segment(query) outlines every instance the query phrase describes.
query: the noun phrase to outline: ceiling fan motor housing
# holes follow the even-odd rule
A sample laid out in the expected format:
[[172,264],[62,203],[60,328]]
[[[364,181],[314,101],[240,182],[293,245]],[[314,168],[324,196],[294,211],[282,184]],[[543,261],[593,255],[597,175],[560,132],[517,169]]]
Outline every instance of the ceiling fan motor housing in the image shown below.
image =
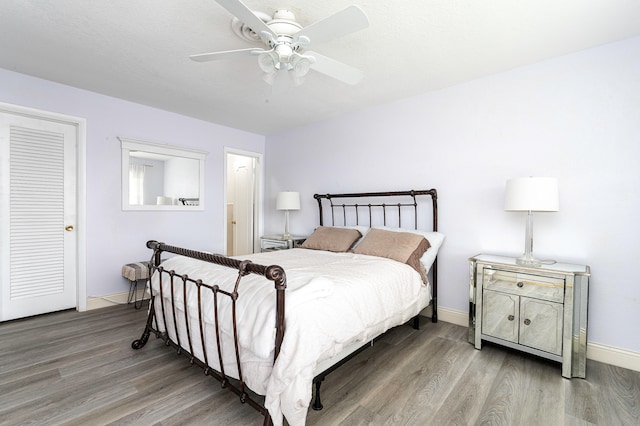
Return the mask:
[[[272,39],[262,40],[271,48],[273,48],[275,44],[279,44],[281,43],[290,45],[294,40],[294,35],[304,27],[295,21],[295,16],[290,10],[280,9],[275,12],[272,19],[265,24],[278,36],[274,43]],[[294,50],[298,50],[300,46],[290,46]]]

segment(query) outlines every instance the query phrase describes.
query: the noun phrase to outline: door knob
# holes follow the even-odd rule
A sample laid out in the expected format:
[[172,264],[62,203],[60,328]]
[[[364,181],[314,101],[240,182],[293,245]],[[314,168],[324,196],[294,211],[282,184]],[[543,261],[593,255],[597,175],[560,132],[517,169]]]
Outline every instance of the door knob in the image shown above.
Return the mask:
[[66,231],[71,231],[75,228],[71,225],[67,225],[65,228]]

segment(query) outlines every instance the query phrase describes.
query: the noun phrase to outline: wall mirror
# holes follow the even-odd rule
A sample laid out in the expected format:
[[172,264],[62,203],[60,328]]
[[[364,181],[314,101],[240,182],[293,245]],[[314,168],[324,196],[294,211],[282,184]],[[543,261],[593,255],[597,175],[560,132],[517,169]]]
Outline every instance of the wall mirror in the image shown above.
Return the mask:
[[117,137],[121,141],[122,161],[122,210],[184,210],[189,211],[204,210],[204,162],[207,152],[174,146],[143,141],[122,137]]

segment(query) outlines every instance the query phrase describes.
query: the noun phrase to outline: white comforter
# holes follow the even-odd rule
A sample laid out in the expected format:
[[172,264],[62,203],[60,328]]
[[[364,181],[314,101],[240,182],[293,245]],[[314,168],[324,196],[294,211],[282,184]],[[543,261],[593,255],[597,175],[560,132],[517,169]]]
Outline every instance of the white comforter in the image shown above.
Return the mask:
[[[405,322],[421,311],[430,302],[430,288],[424,285],[418,273],[410,267],[395,261],[371,256],[300,249],[293,249],[246,256],[256,263],[265,265],[276,264],[285,268],[287,279],[285,310],[286,329],[280,354],[273,365],[273,351],[275,336],[275,293],[273,283],[262,277],[250,275],[243,278],[240,285],[237,309],[242,373],[248,386],[257,393],[265,396],[265,405],[271,415],[275,425],[281,425],[283,414],[291,425],[304,425],[311,395],[314,372],[317,363],[338,354],[348,343],[366,342],[392,327]],[[162,263],[166,270],[171,270],[230,291],[237,277],[237,271],[189,258],[177,256]],[[205,353],[199,342],[200,332],[197,319],[197,291],[193,288],[186,294],[194,355],[203,361]],[[232,326],[230,321],[224,321],[221,346],[225,349],[222,363],[225,373],[234,377],[238,375],[232,348]],[[212,308],[205,311],[205,334],[207,361],[214,369],[219,370]],[[183,289],[181,285],[174,285],[180,344],[189,350],[184,317]],[[166,321],[173,325],[173,316],[166,300],[171,290],[167,277],[163,278]],[[231,318],[231,304],[225,301],[220,308],[221,318]],[[159,284],[156,272],[152,280],[154,295],[158,296]],[[203,303],[211,303],[211,292],[203,292]],[[158,314],[158,329],[164,330],[164,317]],[[169,326],[170,337],[177,342],[177,337]],[[157,313],[161,309],[158,299],[155,304]]]

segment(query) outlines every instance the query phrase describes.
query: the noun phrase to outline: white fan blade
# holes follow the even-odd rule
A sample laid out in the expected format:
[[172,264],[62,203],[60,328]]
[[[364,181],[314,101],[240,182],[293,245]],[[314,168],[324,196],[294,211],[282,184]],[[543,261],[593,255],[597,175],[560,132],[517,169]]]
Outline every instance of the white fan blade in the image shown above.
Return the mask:
[[215,0],[224,8],[254,31],[258,36],[263,37],[261,33],[264,31],[273,35],[274,39],[277,39],[277,35],[257,16],[244,4],[239,0]]
[[234,59],[240,56],[246,56],[264,52],[264,49],[248,48],[244,49],[240,49],[207,53],[201,54],[191,55],[189,58],[197,62],[204,62],[218,60],[230,59]]
[[315,58],[315,62],[311,63],[311,69],[351,85],[355,85],[361,81],[364,75],[362,71],[356,68],[317,53],[316,52],[306,51],[304,56],[311,56]]
[[296,35],[296,37],[304,36],[308,37],[313,44],[319,43],[343,36],[350,33],[361,30],[369,26],[369,22],[367,16],[361,8],[355,5],[351,5],[345,9],[335,14],[314,23],[300,30]]

